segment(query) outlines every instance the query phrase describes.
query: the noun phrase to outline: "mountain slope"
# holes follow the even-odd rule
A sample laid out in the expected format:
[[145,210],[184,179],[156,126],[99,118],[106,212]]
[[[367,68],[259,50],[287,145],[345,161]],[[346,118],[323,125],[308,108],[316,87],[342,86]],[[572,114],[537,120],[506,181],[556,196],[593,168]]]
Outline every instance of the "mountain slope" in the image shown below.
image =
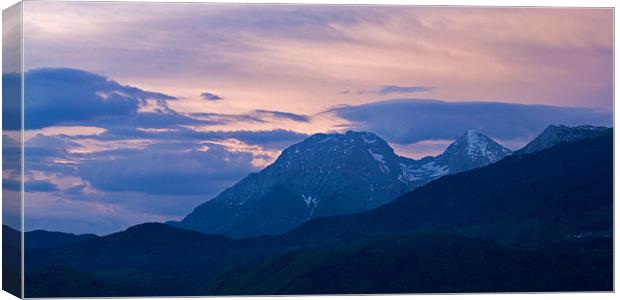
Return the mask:
[[41,230],[33,230],[25,233],[24,245],[26,249],[42,249],[61,246],[73,244],[82,241],[97,238],[97,236],[93,234],[82,234],[78,235],[74,234],[60,232],[56,232]]
[[251,247],[221,235],[209,235],[156,223],[146,223],[131,227],[124,231],[101,237],[97,237],[63,246],[44,249],[27,249],[25,262],[26,276],[25,283],[26,297],[108,296],[191,295],[196,287],[209,278],[216,275],[230,265],[254,262],[271,254],[272,249],[278,250],[277,245],[270,246],[267,250],[260,242]]
[[337,294],[409,293],[549,292],[554,291],[613,291],[613,272],[611,240],[605,242],[597,241],[586,245],[574,244],[564,244],[535,250],[504,247],[492,242],[456,236],[422,233],[412,235],[387,237],[353,244],[340,249],[296,249],[269,259],[253,267],[240,266],[229,270],[205,286],[199,293],[206,295],[282,295]]
[[261,171],[250,175],[215,198],[200,205],[180,222],[170,222],[174,226],[211,233],[240,237],[282,233],[308,220],[318,217],[360,212],[381,206],[402,194],[441,176],[483,166],[501,159],[511,152],[478,132],[468,131],[454,143],[440,156],[414,160],[398,156],[386,142],[372,133],[350,131],[345,134],[316,134],[300,143],[287,148],[274,163]]
[[203,288],[204,294],[305,294],[438,292],[612,291],[613,285],[613,134],[609,129],[602,136],[571,143],[565,143],[531,155],[518,155],[489,166],[459,174],[447,176],[402,196],[393,202],[374,210],[353,215],[321,218],[310,221],[283,236],[288,241],[306,246],[277,256],[251,267],[237,267],[211,281]]
[[524,244],[584,237],[607,236],[611,234],[613,194],[613,130],[607,130],[605,134],[596,138],[563,144],[529,155],[514,155],[494,164],[462,173],[445,176],[402,196],[385,206],[366,212],[347,216],[320,218],[308,222],[286,234],[289,238],[306,241],[319,240],[323,243],[327,240],[342,241],[342,237],[349,238],[374,234],[390,234],[411,232],[422,229],[448,232],[493,240],[506,244]]
[[521,149],[515,153],[521,154],[532,153],[546,149],[563,142],[571,142],[599,136],[605,133],[609,128],[586,125],[572,127],[563,125],[550,125],[540,134]]

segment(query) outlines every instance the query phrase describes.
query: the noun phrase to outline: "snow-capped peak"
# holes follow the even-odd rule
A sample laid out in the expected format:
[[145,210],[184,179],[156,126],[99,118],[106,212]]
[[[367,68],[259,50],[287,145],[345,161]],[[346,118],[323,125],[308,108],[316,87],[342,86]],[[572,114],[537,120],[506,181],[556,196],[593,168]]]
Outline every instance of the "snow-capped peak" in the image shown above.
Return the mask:
[[509,149],[505,148],[494,141],[477,130],[469,129],[460,137],[455,141],[454,146],[460,146],[464,153],[471,159],[487,158],[492,162],[496,161],[511,153]]
[[447,166],[451,172],[458,172],[489,164],[500,160],[506,156],[511,154],[511,151],[496,142],[479,131],[470,129],[458,138],[446,150],[443,154],[438,157],[439,164]]

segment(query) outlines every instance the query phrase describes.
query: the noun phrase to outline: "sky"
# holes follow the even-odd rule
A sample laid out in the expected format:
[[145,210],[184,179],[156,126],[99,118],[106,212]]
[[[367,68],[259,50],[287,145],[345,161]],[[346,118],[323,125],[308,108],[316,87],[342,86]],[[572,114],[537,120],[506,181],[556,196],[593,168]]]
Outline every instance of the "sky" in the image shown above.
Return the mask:
[[[141,222],[177,220],[250,173],[256,172],[275,160],[283,149],[314,133],[368,130],[384,138],[400,155],[416,158],[441,153],[450,142],[468,129],[478,129],[509,148],[517,150],[550,124],[611,126],[613,97],[613,10],[603,9],[278,5],[252,5],[181,3],[29,2],[24,3],[24,33],[26,174],[25,229],[44,229],[80,233],[110,233]],[[4,124],[4,146],[10,148],[19,131]],[[3,82],[17,79],[5,70]],[[14,181],[11,172],[3,172],[4,181]],[[15,113],[15,108],[5,107],[5,114]]]

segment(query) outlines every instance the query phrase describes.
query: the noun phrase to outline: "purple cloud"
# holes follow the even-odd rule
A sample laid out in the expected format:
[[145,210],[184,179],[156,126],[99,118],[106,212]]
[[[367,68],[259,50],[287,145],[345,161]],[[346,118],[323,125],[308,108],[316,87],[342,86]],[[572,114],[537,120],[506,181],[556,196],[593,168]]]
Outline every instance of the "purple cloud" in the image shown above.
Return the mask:
[[427,92],[431,91],[435,89],[434,87],[418,86],[403,86],[389,85],[385,85],[376,90],[366,90],[358,91],[358,95],[376,94],[383,95],[395,93],[416,93]]
[[371,131],[383,137],[389,142],[403,144],[408,144],[426,140],[450,140],[456,138],[466,129],[480,129],[492,137],[503,140],[526,139],[534,137],[550,124],[581,125],[585,124],[605,126],[612,126],[612,112],[608,110],[576,107],[568,107],[492,102],[452,102],[424,99],[396,99],[360,105],[337,107],[331,110],[341,117],[356,124],[354,129]]
[[415,93],[426,92],[430,91],[434,89],[434,87],[418,86],[403,86],[389,85],[385,85],[387,86],[382,86],[380,90],[377,92],[380,94],[401,93]]
[[201,92],[201,96],[204,100],[213,101],[219,101],[224,99],[224,98],[220,96],[210,92],[203,92],[202,94]]

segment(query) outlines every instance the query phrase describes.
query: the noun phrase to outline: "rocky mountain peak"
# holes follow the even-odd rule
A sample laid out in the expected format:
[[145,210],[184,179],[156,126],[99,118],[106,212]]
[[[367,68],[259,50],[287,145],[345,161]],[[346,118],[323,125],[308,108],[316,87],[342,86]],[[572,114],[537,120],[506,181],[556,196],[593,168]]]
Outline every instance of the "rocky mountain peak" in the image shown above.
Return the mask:
[[566,142],[571,142],[598,136],[602,134],[610,128],[588,125],[574,126],[574,127],[563,125],[549,125],[545,130],[529,143],[517,152],[519,154],[531,153],[543,150],[551,147],[559,143]]
[[175,226],[211,233],[219,233],[237,237],[281,233],[315,217],[353,213],[375,208],[388,202],[400,195],[444,175],[476,168],[497,161],[511,152],[477,131],[468,131],[456,141],[440,156],[415,160],[398,156],[386,141],[371,132],[348,131],[344,133],[316,134],[284,150],[275,162],[261,171],[248,176],[213,199],[202,204]]
[[511,154],[511,151],[496,142],[492,139],[477,130],[469,129],[458,138],[447,148],[445,152],[438,157],[440,162],[448,167],[451,173],[459,172],[477,167],[480,167],[498,161]]

